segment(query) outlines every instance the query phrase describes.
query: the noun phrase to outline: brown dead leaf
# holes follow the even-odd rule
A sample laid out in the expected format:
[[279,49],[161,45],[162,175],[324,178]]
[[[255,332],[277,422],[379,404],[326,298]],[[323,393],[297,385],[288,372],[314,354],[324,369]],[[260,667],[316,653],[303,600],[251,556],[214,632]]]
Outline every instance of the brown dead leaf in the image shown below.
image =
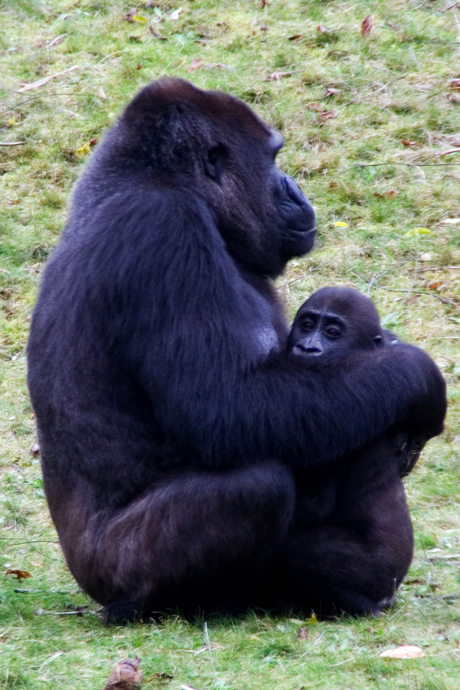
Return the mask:
[[117,663],[109,678],[104,690],[138,690],[141,686],[143,677],[141,671],[139,671],[140,660],[136,658],[134,659],[125,659]]
[[447,82],[447,86],[451,89],[456,91],[460,91],[460,78],[456,78],[452,79]]
[[307,103],[305,106],[305,108],[316,112],[322,112],[324,108],[324,107],[322,104],[318,103]]
[[321,25],[318,25],[317,29],[318,33],[323,34],[325,34],[330,33],[328,29],[325,27]]
[[187,69],[188,72],[192,72],[196,70],[201,68],[203,66],[203,62],[201,58],[197,57],[195,57],[192,61],[190,65]]
[[288,72],[284,72],[276,71],[272,73],[267,77],[266,81],[278,81],[283,78],[292,76],[293,72],[292,71]]
[[422,649],[416,646],[411,645],[407,645],[392,649],[382,652],[379,656],[383,658],[406,659],[422,658],[426,656]]
[[123,19],[129,23],[134,23],[134,21],[135,21],[133,17],[136,15],[137,9],[135,8],[133,8],[125,15]]
[[401,140],[401,143],[406,147],[414,147],[419,145],[418,142],[411,141],[407,140]]
[[437,290],[444,285],[444,281],[439,281],[435,282],[429,283],[428,282],[427,287],[432,290]]
[[340,94],[341,92],[341,90],[336,88],[330,87],[328,87],[325,93],[324,98],[327,98],[331,96],[335,96]]
[[[42,262],[38,262],[34,264],[26,266],[24,270],[29,274],[36,274],[40,273],[41,270],[43,265]],[[35,415],[33,413],[30,415],[30,419],[35,419]]]
[[8,575],[14,575],[16,576],[18,580],[31,578],[31,576],[29,572],[15,568],[10,568],[5,571],[5,576]]
[[419,294],[415,294],[405,300],[405,304],[407,305],[411,305],[412,304],[418,300],[420,296]]
[[87,155],[92,147],[96,145],[97,141],[97,138],[95,138],[91,140],[86,144],[81,147],[77,148],[75,152],[77,155],[82,157]]
[[309,636],[309,631],[307,627],[308,626],[301,626],[298,632],[298,639],[307,639]]
[[395,198],[399,195],[399,191],[398,190],[394,188],[389,188],[385,193],[386,197],[389,198]]
[[149,24],[149,29],[150,33],[158,39],[161,40],[168,40],[167,38],[163,36],[156,30],[150,25]]
[[460,94],[454,93],[447,95],[447,100],[452,103],[460,103]]
[[363,21],[361,25],[361,32],[362,36],[366,36],[370,34],[372,29],[373,23],[371,15],[368,15]]
[[302,38],[302,35],[300,34],[295,34],[295,35],[288,37],[289,42],[290,41],[294,41],[298,40]]
[[270,5],[270,2],[267,0],[261,0],[260,8],[262,9],[266,6]]
[[332,111],[326,111],[319,113],[319,118],[321,123],[322,123],[330,119],[338,118],[337,117],[337,115],[335,111],[331,110]]
[[433,82],[427,82],[422,84],[417,84],[413,87],[415,91],[424,92],[431,90],[436,84]]

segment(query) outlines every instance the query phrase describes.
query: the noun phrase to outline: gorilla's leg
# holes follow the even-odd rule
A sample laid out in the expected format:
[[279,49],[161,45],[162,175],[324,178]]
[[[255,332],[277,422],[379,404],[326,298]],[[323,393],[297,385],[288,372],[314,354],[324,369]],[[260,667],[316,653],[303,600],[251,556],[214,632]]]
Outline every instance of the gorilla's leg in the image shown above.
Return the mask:
[[[413,533],[403,485],[398,473],[399,455],[395,449],[392,435],[388,434],[352,456],[343,460],[342,477],[338,486],[336,502],[326,519],[307,524],[298,519],[295,529],[286,544],[286,549],[279,562],[284,564],[284,587],[292,603],[320,614],[329,615],[343,611],[353,615],[368,614],[376,615],[390,604],[397,588],[406,574],[412,558],[413,548]],[[303,511],[308,514],[307,505]]]
[[385,599],[392,599],[397,586],[396,575],[389,567],[385,568],[385,563],[378,552],[371,550],[371,541],[354,531],[334,526],[320,526],[291,537],[286,555],[285,583],[286,599],[287,605],[307,611],[313,610],[316,614],[325,616],[338,615],[343,612],[353,615],[379,615]]
[[[68,554],[76,545],[63,544],[69,564],[78,563],[78,573],[72,568],[77,579],[91,596],[105,605],[106,619],[114,622],[175,609],[189,610],[213,610],[222,605],[231,608],[235,601],[243,606],[248,604],[257,585],[264,586],[259,580],[260,573],[268,570],[271,557],[279,541],[287,534],[292,518],[295,500],[294,484],[290,470],[280,463],[266,462],[238,470],[214,472],[179,470],[164,483],[112,515],[101,515],[99,522],[92,518],[85,532],[85,544],[81,543],[78,554]],[[83,556],[90,540],[94,545],[88,558]]]

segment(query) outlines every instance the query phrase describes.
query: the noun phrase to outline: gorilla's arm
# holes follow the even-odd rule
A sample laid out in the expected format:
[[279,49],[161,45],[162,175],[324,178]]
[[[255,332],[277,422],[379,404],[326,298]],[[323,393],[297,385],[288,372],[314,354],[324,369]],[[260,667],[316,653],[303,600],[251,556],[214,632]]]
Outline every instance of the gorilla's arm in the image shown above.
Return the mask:
[[[335,371],[309,368],[299,360],[279,355],[262,363],[258,357],[258,332],[269,326],[262,318],[258,295],[245,282],[226,252],[209,212],[204,206],[182,199],[184,227],[165,230],[160,235],[171,238],[172,252],[156,253],[156,262],[162,263],[151,270],[152,252],[148,257],[152,279],[148,292],[152,291],[151,305],[155,300],[155,275],[162,275],[169,308],[158,315],[162,323],[152,324],[151,313],[140,312],[139,319],[146,315],[151,324],[150,348],[142,337],[132,343],[141,343],[143,349],[139,354],[140,379],[148,391],[168,390],[159,425],[170,432],[180,451],[216,464],[257,457],[282,457],[290,462],[322,462],[358,448],[398,421],[407,420],[431,436],[440,433],[445,409],[445,389],[442,377],[431,359],[419,349],[406,345],[350,355]],[[161,332],[160,347],[153,345]],[[169,224],[166,208],[163,223]],[[185,276],[183,286],[178,279],[179,275]],[[193,295],[187,288],[195,285]]]
[[[398,464],[399,470],[399,476],[403,478],[409,475],[417,463],[423,449],[428,440],[432,437],[431,433],[426,434],[423,427],[415,428],[403,423],[396,426],[396,428],[390,429],[389,433],[393,438],[393,442],[395,451],[399,456],[399,460]],[[399,346],[401,342],[395,334],[388,330],[383,330],[384,344],[388,346]]]
[[[155,426],[163,430],[166,439],[186,461],[207,466],[232,466],[274,456],[291,464],[316,464],[346,454],[380,435],[386,428],[404,420],[432,436],[441,432],[445,405],[444,380],[429,356],[408,344],[350,355],[332,371],[308,367],[299,359],[279,354],[268,358],[261,357],[260,336],[272,328],[270,304],[245,280],[227,251],[211,214],[195,190],[177,192],[162,190],[160,195],[141,188],[137,194],[114,197],[102,206],[93,223],[97,231],[77,250],[63,242],[47,271],[45,293],[54,303],[56,333],[52,349],[65,345],[66,333],[72,334],[74,344],[65,348],[68,386],[74,396],[87,396],[76,405],[91,408],[105,404],[100,396],[111,396],[110,408],[139,417],[138,405],[148,406]],[[115,383],[101,378],[105,363],[97,358],[109,347],[110,366],[119,361],[138,388],[131,398],[120,384],[118,401]],[[71,367],[80,378],[72,384]],[[88,386],[81,379],[86,375],[93,378]],[[76,344],[74,333],[86,333]],[[36,315],[36,333],[41,310]]]
[[305,370],[299,362],[286,362],[280,357],[246,370],[235,368],[226,371],[226,376],[219,381],[205,370],[212,364],[207,360],[202,362],[200,384],[196,386],[199,361],[195,371],[190,370],[190,376],[177,376],[171,360],[171,391],[177,389],[177,396],[171,395],[164,409],[163,428],[170,429],[182,453],[204,459],[211,464],[240,462],[257,457],[278,457],[291,464],[310,466],[339,457],[360,447],[380,436],[382,432],[397,423],[426,430],[427,438],[441,433],[445,406],[443,382],[428,355],[410,346],[402,346],[397,354],[367,353],[361,357],[350,356],[347,367],[338,365],[333,371]]

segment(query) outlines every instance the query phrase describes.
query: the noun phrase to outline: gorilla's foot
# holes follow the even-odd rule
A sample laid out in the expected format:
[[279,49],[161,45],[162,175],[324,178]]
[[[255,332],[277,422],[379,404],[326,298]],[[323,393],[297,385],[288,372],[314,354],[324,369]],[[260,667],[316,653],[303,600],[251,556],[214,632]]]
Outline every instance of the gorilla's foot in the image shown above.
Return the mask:
[[378,605],[381,610],[386,610],[392,607],[394,603],[395,599],[394,595],[390,596],[389,596],[382,599],[378,602]]
[[137,603],[131,600],[127,596],[123,596],[104,607],[102,616],[103,620],[106,625],[112,625],[123,624],[127,622],[139,619],[142,617],[142,607]]

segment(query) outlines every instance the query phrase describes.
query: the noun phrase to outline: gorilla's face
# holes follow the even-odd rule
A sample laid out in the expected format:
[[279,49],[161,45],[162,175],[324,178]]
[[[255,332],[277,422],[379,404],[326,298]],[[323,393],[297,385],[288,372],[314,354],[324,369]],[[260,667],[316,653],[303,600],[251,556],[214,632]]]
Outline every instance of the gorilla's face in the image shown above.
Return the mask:
[[378,313],[371,300],[354,289],[341,286],[339,287],[327,287],[317,291],[301,306],[295,318],[288,340],[288,350],[294,355],[310,358],[327,357],[328,362],[344,357],[347,353],[383,346],[382,332]]
[[208,151],[205,173],[209,181],[207,198],[216,215],[219,228],[232,256],[244,266],[273,277],[280,274],[289,260],[294,257],[304,255],[312,249],[316,232],[314,210],[293,178],[280,171],[276,164],[276,155],[284,143],[281,135],[268,127],[247,109],[252,119],[241,128],[241,137],[235,140],[233,123],[233,142],[225,141],[225,130],[220,132],[221,142]]

